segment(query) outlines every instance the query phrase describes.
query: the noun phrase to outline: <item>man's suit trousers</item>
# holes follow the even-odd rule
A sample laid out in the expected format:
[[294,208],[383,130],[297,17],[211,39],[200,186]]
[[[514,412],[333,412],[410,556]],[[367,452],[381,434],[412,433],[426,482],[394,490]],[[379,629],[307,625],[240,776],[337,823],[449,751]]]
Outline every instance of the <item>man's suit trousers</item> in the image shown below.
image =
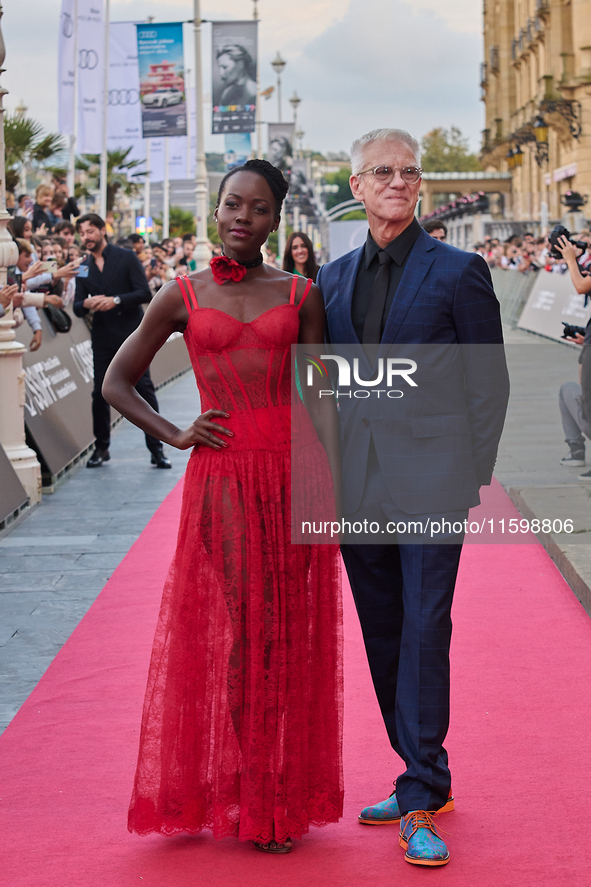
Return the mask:
[[[110,442],[111,420],[110,407],[102,394],[102,386],[106,372],[118,349],[119,345],[113,345],[93,340],[94,384],[92,399],[93,431],[96,441],[96,448],[101,450],[108,449]],[[148,369],[139,380],[135,387],[137,391],[155,411],[159,413],[159,409],[154,386]],[[162,443],[156,438],[145,434],[146,444],[151,453],[156,454],[162,450]]]
[[[447,753],[443,745],[449,725],[449,652],[451,637],[451,609],[462,544],[405,543],[401,544],[344,544],[342,552],[360,620],[374,686],[391,744],[406,765],[406,770],[396,781],[397,798],[402,814],[412,810],[435,810],[446,804],[451,784]],[[371,448],[364,493],[359,511],[343,517],[351,521],[402,521],[421,517],[403,513],[390,502],[373,447]],[[461,519],[462,515],[449,515],[452,521]]]

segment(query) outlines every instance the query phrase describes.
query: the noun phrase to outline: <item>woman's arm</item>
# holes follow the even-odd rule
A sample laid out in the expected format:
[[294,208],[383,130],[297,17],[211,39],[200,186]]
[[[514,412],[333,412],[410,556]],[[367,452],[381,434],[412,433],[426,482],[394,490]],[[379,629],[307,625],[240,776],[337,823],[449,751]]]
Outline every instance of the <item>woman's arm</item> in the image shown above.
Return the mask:
[[[332,472],[337,508],[337,513],[340,519],[341,462],[339,426],[335,396],[319,396],[323,386],[317,373],[313,373],[313,385],[308,387],[303,371],[303,362],[300,358],[298,365],[303,399],[318,436],[326,451]],[[300,312],[300,329],[298,342],[300,346],[305,345],[306,349],[298,348],[299,352],[305,351],[318,356],[324,352],[325,314],[323,299],[317,286],[313,285]]]
[[187,311],[177,284],[173,281],[163,287],[151,302],[140,325],[124,343],[109,366],[102,389],[104,398],[124,416],[145,432],[178,449],[187,449],[196,444],[202,444],[218,450],[222,447],[227,447],[227,443],[213,432],[232,436],[231,431],[211,421],[213,416],[228,417],[228,413],[218,410],[209,410],[194,421],[188,429],[182,430],[154,411],[135,389],[135,385],[149,366],[155,355],[174,331],[184,331],[188,321]]
[[558,240],[556,247],[561,253],[570,273],[572,282],[578,294],[585,294],[591,291],[591,277],[582,277],[577,261],[577,253],[576,249],[565,237],[561,236]]

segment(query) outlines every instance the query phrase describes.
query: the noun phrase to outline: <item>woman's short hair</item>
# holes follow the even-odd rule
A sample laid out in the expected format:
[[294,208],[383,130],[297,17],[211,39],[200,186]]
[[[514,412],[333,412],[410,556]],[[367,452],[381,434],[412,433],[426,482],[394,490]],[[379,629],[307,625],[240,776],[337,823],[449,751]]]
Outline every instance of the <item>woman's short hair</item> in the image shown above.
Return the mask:
[[37,187],[35,194],[36,200],[38,204],[40,198],[50,195],[54,195],[54,188],[48,185],[42,184]]
[[19,255],[25,253],[28,255],[32,254],[33,250],[29,242],[21,238],[15,238],[15,243],[17,244]]
[[227,55],[235,62],[242,62],[244,66],[245,72],[249,79],[256,80],[256,65],[252,57],[246,48],[239,44],[229,44],[220,48],[216,53],[216,61],[222,56]]
[[351,159],[352,173],[356,176],[364,167],[364,151],[367,145],[377,141],[389,141],[402,143],[407,146],[414,155],[417,166],[420,166],[420,147],[418,141],[411,136],[408,132],[398,129],[389,129],[384,128],[371,131],[353,142],[351,149]]

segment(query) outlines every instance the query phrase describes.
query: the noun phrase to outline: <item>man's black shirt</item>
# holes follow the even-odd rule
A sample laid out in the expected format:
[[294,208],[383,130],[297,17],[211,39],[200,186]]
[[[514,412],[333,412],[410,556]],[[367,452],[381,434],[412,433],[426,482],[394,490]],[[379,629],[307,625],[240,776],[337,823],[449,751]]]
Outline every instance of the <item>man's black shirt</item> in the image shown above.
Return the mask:
[[[353,326],[360,342],[362,341],[364,324],[368,309],[371,291],[379,266],[377,256],[380,249],[374,240],[370,232],[368,232],[364,255],[359,268],[353,293],[351,313]],[[391,258],[390,273],[388,292],[381,327],[381,333],[383,334],[385,324],[406,265],[410,252],[422,229],[415,217],[410,225],[384,248]]]
[[87,297],[96,295],[119,296],[122,302],[108,311],[93,313],[92,338],[108,336],[123,341],[139,325],[143,316],[141,305],[150,301],[151,293],[143,266],[134,252],[107,243],[103,253],[104,264],[102,272],[97,266],[94,258],[91,253],[82,263],[89,266],[89,277],[76,279],[76,291],[73,309],[76,316],[83,317],[89,312],[82,304]]

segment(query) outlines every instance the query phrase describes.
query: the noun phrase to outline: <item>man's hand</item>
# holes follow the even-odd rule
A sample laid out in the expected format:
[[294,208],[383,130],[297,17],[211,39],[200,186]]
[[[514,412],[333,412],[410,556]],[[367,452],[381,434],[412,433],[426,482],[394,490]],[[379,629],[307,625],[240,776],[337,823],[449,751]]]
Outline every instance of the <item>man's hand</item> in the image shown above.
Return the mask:
[[95,296],[88,297],[83,301],[83,306],[89,310],[98,311],[105,311],[112,310],[115,306],[114,298],[103,295],[97,295]]
[[28,269],[22,275],[22,280],[23,282],[35,277],[43,273],[44,273],[43,265],[43,261],[37,261],[30,265]]
[[575,336],[571,337],[566,337],[566,340],[574,343],[581,346],[583,345],[585,340],[583,335],[579,333],[576,333]]
[[44,307],[50,305],[56,308],[63,308],[63,300],[59,296],[55,295],[47,295],[44,300]]
[[14,300],[18,293],[18,286],[19,285],[15,284],[5,286],[0,289],[0,303],[3,308],[7,309],[10,304]]
[[42,330],[37,330],[34,334],[32,339],[30,343],[29,350],[33,352],[39,349],[42,343]]
[[94,297],[101,300],[95,304],[94,311],[107,311],[111,310],[116,307],[116,304],[113,297],[102,296],[100,297]]
[[57,269],[52,275],[53,279],[68,278],[75,276],[76,272],[82,261],[82,256],[68,263],[62,267]]
[[576,262],[577,257],[582,254],[582,250],[576,247],[564,236],[560,236],[557,240],[556,249],[561,253],[564,260],[567,264]]

